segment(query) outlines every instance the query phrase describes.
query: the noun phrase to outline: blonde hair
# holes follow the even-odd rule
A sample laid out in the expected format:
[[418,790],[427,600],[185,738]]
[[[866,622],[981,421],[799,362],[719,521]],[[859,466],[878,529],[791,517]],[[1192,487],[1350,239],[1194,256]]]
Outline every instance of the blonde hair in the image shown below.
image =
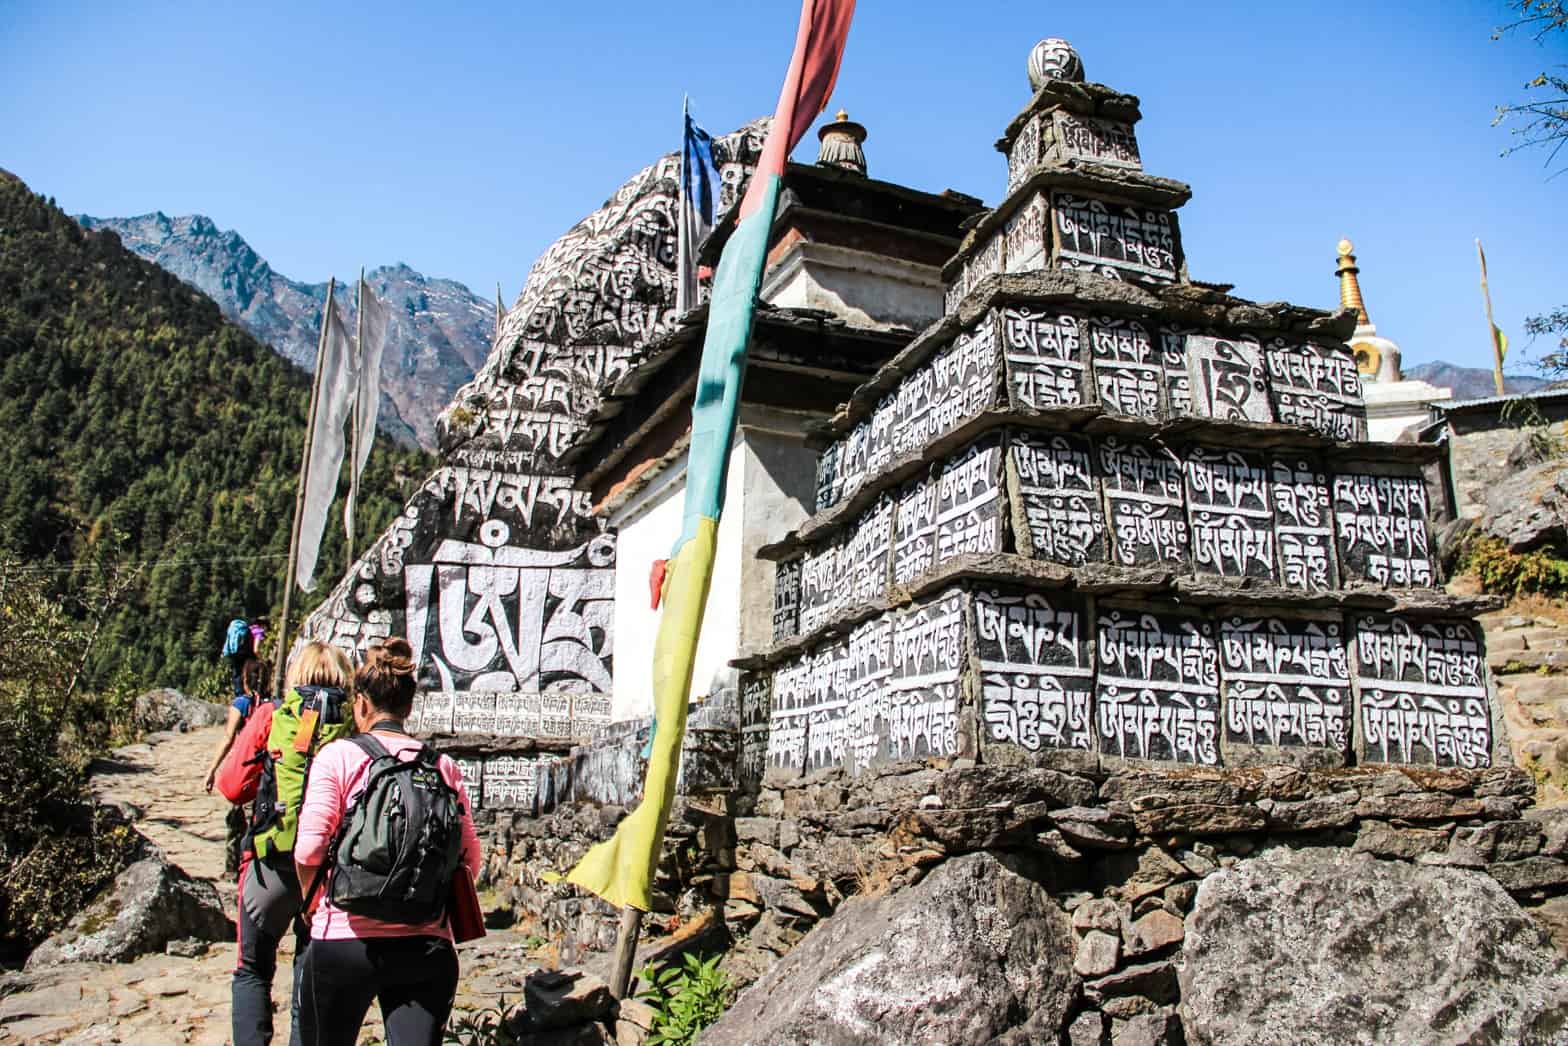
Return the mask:
[[304,646],[289,664],[285,686],[291,689],[300,686],[313,685],[332,686],[348,691],[352,689],[353,671],[348,657],[342,650],[321,641],[311,641]]

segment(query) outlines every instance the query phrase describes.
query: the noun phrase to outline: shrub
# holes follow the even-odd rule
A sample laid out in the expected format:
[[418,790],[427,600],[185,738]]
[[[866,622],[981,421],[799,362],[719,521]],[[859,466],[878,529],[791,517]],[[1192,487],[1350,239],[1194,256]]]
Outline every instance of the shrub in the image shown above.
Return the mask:
[[651,965],[640,971],[639,976],[649,987],[638,996],[654,1010],[654,1018],[646,1046],[687,1046],[695,1041],[698,1033],[719,1019],[733,1001],[736,990],[728,975],[718,969],[719,954],[705,960],[688,952],[680,965],[657,970]]
[[1462,569],[1476,575],[1484,591],[1506,595],[1515,595],[1531,592],[1558,594],[1568,591],[1568,562],[1541,550],[1513,554],[1502,540],[1484,535],[1470,542],[1461,563]]

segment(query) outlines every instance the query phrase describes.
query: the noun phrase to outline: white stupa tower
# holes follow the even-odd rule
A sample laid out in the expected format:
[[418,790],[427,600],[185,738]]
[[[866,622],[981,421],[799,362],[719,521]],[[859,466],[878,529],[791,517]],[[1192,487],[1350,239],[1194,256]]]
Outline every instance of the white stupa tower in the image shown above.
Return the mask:
[[1357,312],[1358,324],[1349,342],[1361,377],[1366,407],[1369,439],[1391,443],[1411,425],[1425,423],[1429,418],[1428,404],[1453,398],[1451,389],[1437,387],[1425,381],[1404,378],[1401,367],[1401,352],[1397,343],[1380,335],[1370,319],[1362,297],[1353,245],[1349,239],[1340,239],[1337,248],[1338,258],[1336,272],[1339,278],[1341,308]]

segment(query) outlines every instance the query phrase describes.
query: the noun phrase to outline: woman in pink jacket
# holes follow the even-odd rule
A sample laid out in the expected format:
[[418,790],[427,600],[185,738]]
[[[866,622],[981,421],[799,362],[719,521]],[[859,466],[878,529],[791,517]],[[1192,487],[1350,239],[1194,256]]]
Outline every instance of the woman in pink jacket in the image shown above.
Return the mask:
[[[443,915],[419,924],[392,922],[348,912],[333,903],[329,877],[309,898],[311,942],[306,952],[299,990],[301,1036],[305,1046],[353,1046],[371,1001],[379,999],[389,1046],[439,1046],[459,978],[449,919]],[[364,792],[372,759],[359,742],[343,738],[324,747],[316,758],[301,809],[294,855],[302,889],[318,881],[318,868],[335,856],[328,851],[352,803]],[[415,667],[409,642],[396,636],[370,648],[355,675],[354,717],[358,731],[369,734],[388,755],[403,761],[415,760],[423,746],[402,728],[415,700]],[[454,875],[478,876],[480,848],[458,766],[443,755],[436,761],[442,778],[457,791],[461,810],[461,861]]]

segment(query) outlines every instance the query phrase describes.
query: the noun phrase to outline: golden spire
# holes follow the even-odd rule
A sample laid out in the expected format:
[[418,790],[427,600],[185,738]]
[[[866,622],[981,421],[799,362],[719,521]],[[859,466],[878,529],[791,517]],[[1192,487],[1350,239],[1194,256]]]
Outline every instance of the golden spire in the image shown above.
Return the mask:
[[1354,310],[1357,314],[1359,325],[1370,325],[1370,320],[1362,298],[1358,277],[1359,269],[1356,264],[1352,242],[1347,238],[1342,238],[1337,245],[1338,262],[1336,272],[1340,280],[1340,308]]

